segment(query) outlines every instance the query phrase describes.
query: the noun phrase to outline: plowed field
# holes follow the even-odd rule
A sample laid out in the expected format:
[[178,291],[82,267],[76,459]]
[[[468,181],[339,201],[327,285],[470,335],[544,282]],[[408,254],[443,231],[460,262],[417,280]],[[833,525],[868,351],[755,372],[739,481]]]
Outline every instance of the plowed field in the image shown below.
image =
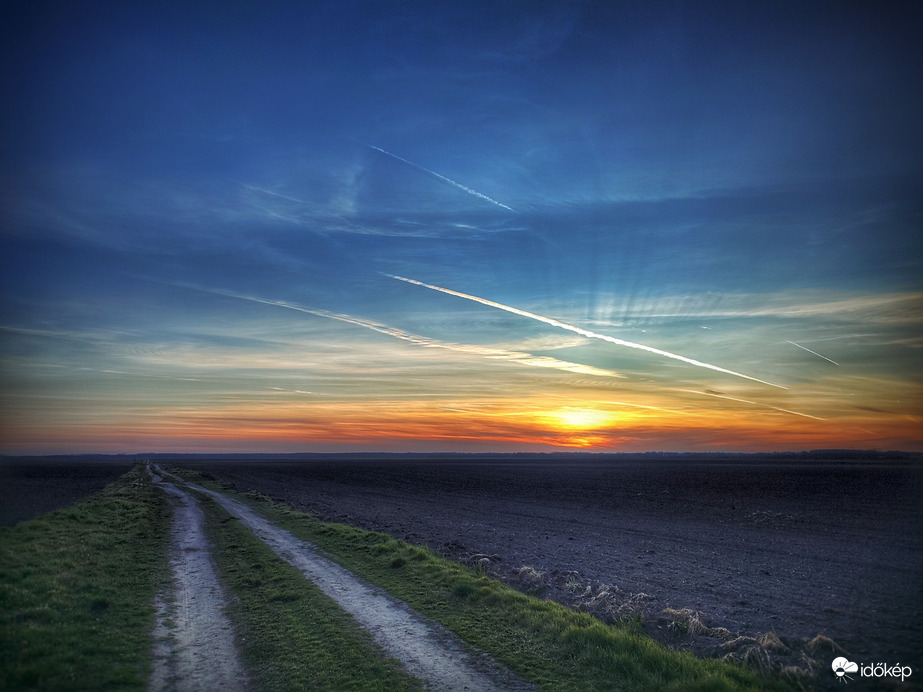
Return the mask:
[[[626,598],[646,594],[634,602],[647,616],[652,633],[669,642],[675,636],[658,616],[663,607],[689,608],[703,612],[709,624],[744,633],[776,632],[784,637],[829,636],[856,659],[916,662],[923,645],[923,533],[923,468],[911,461],[841,461],[614,459],[416,458],[407,459],[232,462],[182,461],[242,490],[255,489],[319,517],[385,532],[463,560],[487,558],[489,572],[515,582],[517,569],[527,564],[543,574],[543,585],[527,584],[560,601],[574,600],[575,586],[611,585]],[[673,643],[696,647],[695,641]]]

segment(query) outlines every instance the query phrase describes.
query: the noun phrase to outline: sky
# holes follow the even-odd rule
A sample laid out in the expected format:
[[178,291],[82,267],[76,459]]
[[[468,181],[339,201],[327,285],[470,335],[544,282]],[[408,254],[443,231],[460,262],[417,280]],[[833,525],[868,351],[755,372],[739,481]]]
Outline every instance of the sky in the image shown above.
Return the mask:
[[840,448],[923,450],[923,60],[921,3],[639,1],[295,2],[65,2],[12,0],[0,8],[0,243],[0,453],[271,452],[759,451]]

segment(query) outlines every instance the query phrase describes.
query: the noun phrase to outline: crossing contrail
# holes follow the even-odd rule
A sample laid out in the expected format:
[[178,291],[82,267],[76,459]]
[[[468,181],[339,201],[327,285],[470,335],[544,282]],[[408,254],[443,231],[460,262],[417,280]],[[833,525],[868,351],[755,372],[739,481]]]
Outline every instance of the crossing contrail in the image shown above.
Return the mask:
[[648,405],[618,401],[608,401],[603,403],[609,404],[654,410],[683,415],[693,415],[692,413],[672,408],[666,408]]
[[816,420],[826,420],[823,418],[795,411],[743,399],[715,393],[707,391],[701,392],[694,390],[679,390],[684,392],[698,394],[749,404],[782,412],[794,415],[808,418]]
[[440,174],[394,154],[374,145],[365,144],[370,148],[380,152],[390,157],[423,171],[468,193],[514,213],[516,213],[514,209],[477,191]]
[[391,278],[459,297],[535,320],[591,338],[605,341],[617,345],[648,352],[696,366],[731,375],[781,389],[788,389],[786,387],[763,380],[731,370],[645,345],[597,333],[547,317],[539,315],[486,299],[404,277],[391,274],[384,274]]
[[788,341],[786,342],[808,352],[825,360],[835,365],[839,366],[840,364],[833,360],[816,352],[801,345],[792,341]]
[[430,348],[437,348],[480,356],[494,360],[506,361],[534,367],[540,367],[599,377],[622,378],[622,375],[614,371],[546,356],[537,356],[531,353],[441,341],[409,333],[381,323],[347,314],[306,307],[284,301],[267,299],[241,294],[226,290],[206,288],[184,283],[177,283],[183,287],[215,294],[287,309],[351,324],[378,332],[419,346]]
[[309,203],[302,200],[282,194],[257,186],[245,183],[228,177],[228,180],[248,189],[283,199],[305,205]]

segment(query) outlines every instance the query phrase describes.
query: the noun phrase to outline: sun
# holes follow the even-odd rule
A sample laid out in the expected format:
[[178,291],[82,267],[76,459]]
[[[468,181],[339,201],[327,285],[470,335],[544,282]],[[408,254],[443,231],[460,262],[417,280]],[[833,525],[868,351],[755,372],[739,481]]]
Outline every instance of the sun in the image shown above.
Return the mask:
[[598,429],[606,426],[612,422],[614,416],[611,412],[587,408],[566,407],[550,413],[549,417],[554,421],[556,427],[566,430],[583,430]]

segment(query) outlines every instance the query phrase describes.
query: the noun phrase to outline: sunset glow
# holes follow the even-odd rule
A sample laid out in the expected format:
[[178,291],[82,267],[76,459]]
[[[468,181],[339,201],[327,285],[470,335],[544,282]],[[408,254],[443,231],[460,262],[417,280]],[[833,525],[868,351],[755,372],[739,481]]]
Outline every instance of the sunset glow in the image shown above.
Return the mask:
[[565,430],[575,429],[580,430],[600,429],[605,427],[614,422],[614,416],[603,411],[591,409],[567,408],[553,412],[549,416],[552,420],[556,420],[558,425]]
[[4,11],[5,100],[0,337],[0,454],[172,451],[270,452],[405,451],[743,451],[842,448],[923,450],[923,335],[921,58],[911,9],[856,6],[832,13],[814,5],[723,3],[717,12],[641,3],[512,3],[498,22],[492,5],[473,3],[311,3],[210,12],[185,3],[128,3],[89,13],[40,1]]

